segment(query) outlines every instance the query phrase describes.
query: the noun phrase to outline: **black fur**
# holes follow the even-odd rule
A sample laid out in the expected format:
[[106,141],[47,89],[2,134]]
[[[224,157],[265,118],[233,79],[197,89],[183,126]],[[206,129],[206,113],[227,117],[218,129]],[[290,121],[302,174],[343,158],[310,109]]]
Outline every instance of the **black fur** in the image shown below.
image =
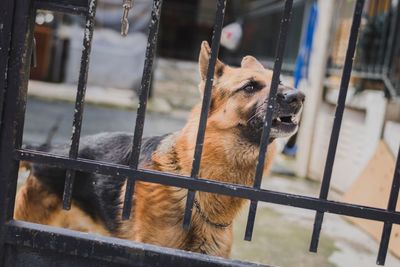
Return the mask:
[[139,160],[139,162],[147,162],[151,161],[151,157],[153,153],[157,148],[159,144],[167,135],[162,135],[164,136],[157,136],[146,139],[145,138],[141,148],[141,152]]
[[[118,231],[120,219],[118,216],[121,206],[120,193],[124,180],[120,178],[106,175],[77,172],[72,195],[73,199],[81,209],[92,217],[93,219],[102,221],[110,232]],[[103,133],[82,138],[80,144],[79,157],[82,158],[101,161],[118,164],[128,165],[131,152],[132,140],[133,136],[127,133]],[[48,187],[48,191],[57,193],[61,199],[63,190],[66,170],[41,164],[33,164],[32,169],[33,175]],[[143,139],[140,157],[140,165],[151,160],[152,154],[165,136],[166,135]],[[55,147],[48,149],[48,152],[56,154],[68,155],[68,147]]]
[[239,128],[242,136],[248,141],[253,144],[258,146],[260,144],[262,132],[263,124],[263,120],[261,116],[256,116],[257,110],[258,112],[257,106],[258,108],[257,102],[252,108],[248,116],[248,121],[247,125],[239,125]]

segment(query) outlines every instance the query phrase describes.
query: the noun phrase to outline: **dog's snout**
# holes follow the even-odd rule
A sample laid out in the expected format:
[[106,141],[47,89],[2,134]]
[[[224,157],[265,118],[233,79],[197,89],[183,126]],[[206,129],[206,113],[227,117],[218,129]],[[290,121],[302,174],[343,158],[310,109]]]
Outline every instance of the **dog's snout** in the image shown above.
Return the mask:
[[287,103],[288,104],[296,103],[300,103],[304,102],[305,96],[305,95],[302,91],[298,90],[294,90],[293,89],[289,90],[279,90],[278,93],[278,99],[279,99],[283,102]]

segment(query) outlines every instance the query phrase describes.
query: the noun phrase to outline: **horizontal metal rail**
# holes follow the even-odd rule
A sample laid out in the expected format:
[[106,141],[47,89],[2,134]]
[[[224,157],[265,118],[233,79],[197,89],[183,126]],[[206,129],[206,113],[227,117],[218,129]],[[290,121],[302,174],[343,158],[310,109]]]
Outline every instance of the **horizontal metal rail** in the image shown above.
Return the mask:
[[134,176],[137,180],[154,183],[212,193],[227,195],[240,198],[265,202],[330,213],[379,221],[400,224],[400,213],[377,208],[334,201],[305,196],[243,186],[243,185],[232,184],[205,179],[196,179],[185,176],[148,170],[133,170],[128,166],[96,161],[82,158],[75,159],[71,159],[67,157],[41,152],[21,149],[15,151],[15,158],[19,160],[23,160],[31,162],[40,163],[65,169],[73,169],[77,171],[110,175],[124,179],[128,176]]
[[[351,72],[351,76],[361,78],[375,80],[380,80],[383,78],[383,74],[374,72],[362,71],[354,70],[354,68]],[[332,75],[340,76],[342,75],[343,67],[336,66],[332,66],[327,70],[327,74]]]
[[[362,71],[352,70],[351,75],[351,77],[371,80],[378,81],[383,81],[384,84],[390,96],[394,96],[398,95],[397,89],[395,87],[392,80],[389,77],[387,73],[378,73],[374,72]],[[335,67],[331,67],[327,69],[327,74],[332,75],[340,76],[342,72],[342,69],[336,66]]]
[[34,3],[34,7],[37,9],[52,11],[59,12],[68,13],[72,14],[83,15],[87,14],[88,10],[89,10],[88,5],[88,1],[86,0],[35,0]]
[[[85,258],[96,259],[114,264],[122,264],[132,266],[202,266],[265,266],[263,265],[238,261],[232,261],[227,259],[169,248],[163,248],[148,244],[140,243],[122,239],[106,237],[79,232],[66,229],[19,221],[10,221],[5,225],[6,231],[5,242],[9,245],[27,247],[36,250],[40,250],[53,251],[64,255],[79,256]],[[69,266],[74,266],[73,262],[69,261]]]

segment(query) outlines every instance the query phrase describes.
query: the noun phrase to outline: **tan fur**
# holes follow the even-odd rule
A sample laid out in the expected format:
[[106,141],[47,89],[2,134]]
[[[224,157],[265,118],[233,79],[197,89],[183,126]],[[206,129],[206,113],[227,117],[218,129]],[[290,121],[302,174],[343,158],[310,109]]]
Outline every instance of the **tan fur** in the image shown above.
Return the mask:
[[45,186],[32,175],[30,175],[20,189],[16,198],[16,204],[14,214],[14,218],[18,220],[22,220],[36,223],[49,225],[57,227],[67,228],[83,232],[96,233],[107,236],[109,233],[100,222],[94,220],[85,213],[73,203],[72,203],[70,211],[62,210],[62,202],[59,196],[48,191]]
[[[233,68],[225,65],[218,59],[215,70],[212,103],[208,119],[199,177],[218,181],[251,186],[254,178],[259,148],[240,139],[237,127],[238,123],[246,124],[246,115],[258,100],[267,98],[273,71],[265,69],[255,58],[248,56],[243,59],[241,68]],[[123,222],[115,236],[132,240],[220,256],[229,257],[232,245],[232,225],[225,228],[219,228],[206,223],[194,207],[192,216],[191,229],[185,232],[182,227],[182,221],[185,205],[187,190],[156,184],[136,182],[131,219]],[[32,175],[18,193],[15,218],[24,220],[103,234],[109,234],[102,225],[84,214],[76,205],[68,212],[61,210],[60,198],[46,190]],[[142,167],[159,171],[190,175],[201,108],[200,104],[193,109],[188,122],[182,130],[164,139],[152,156],[153,161]],[[230,224],[247,201],[242,199],[197,191],[196,198],[200,204],[201,209],[210,221],[220,224]],[[203,94],[208,64],[210,49],[207,43],[203,41],[199,59],[199,65],[201,81],[199,88]],[[234,91],[242,86],[249,80],[257,80],[265,85],[265,89],[259,91],[250,97],[242,94],[232,95]],[[268,148],[265,166],[265,173],[269,171],[276,148],[275,143],[271,143]],[[121,194],[121,201],[125,193],[125,185]]]

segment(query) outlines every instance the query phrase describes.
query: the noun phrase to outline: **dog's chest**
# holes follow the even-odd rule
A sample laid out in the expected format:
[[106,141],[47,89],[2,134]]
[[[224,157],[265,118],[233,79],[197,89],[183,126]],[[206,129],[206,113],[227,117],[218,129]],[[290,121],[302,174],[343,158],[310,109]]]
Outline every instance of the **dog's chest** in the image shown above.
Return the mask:
[[205,254],[225,257],[229,256],[233,240],[232,231],[232,226],[223,229],[214,227],[203,223],[203,224],[195,226],[187,233],[185,248],[189,250]]

